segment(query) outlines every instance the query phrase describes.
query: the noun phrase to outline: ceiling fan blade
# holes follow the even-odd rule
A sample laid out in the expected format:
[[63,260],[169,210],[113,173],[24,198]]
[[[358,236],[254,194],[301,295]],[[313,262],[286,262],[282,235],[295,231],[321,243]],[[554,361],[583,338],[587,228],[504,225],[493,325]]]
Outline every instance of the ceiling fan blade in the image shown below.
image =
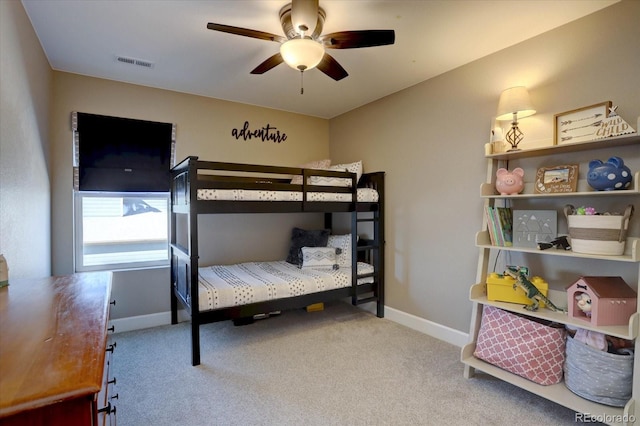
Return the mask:
[[318,19],[319,0],[292,0],[291,5],[291,18],[294,30],[299,34],[303,32],[308,35],[310,35],[314,32]]
[[254,30],[237,27],[221,24],[212,23],[208,23],[207,28],[211,30],[218,31],[243,36],[265,40],[269,41],[273,41],[283,43],[288,40],[285,37],[265,32]]
[[323,35],[319,38],[322,44],[327,48],[344,49],[370,47],[394,44],[395,40],[395,34],[394,30],[362,30],[358,31],[344,31]]
[[262,74],[268,71],[283,62],[283,59],[280,53],[276,53],[256,67],[255,69],[251,71],[251,74]]
[[325,53],[321,61],[317,66],[318,69],[333,79],[338,81],[348,76],[347,71],[332,57],[326,53]]

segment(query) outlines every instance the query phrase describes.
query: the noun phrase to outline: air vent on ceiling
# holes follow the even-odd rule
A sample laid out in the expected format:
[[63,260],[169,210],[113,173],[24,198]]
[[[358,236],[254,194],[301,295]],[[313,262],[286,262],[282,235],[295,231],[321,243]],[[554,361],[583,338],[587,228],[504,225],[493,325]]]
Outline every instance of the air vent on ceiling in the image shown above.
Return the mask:
[[129,57],[121,56],[116,56],[116,60],[119,62],[135,65],[148,68],[152,68],[154,67],[154,63],[149,61]]

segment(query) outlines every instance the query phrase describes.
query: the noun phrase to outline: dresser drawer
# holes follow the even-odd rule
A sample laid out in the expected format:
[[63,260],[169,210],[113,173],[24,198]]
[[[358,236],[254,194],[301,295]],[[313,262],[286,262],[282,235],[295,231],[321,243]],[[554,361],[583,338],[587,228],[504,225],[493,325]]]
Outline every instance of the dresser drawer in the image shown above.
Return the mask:
[[116,425],[116,407],[115,403],[118,399],[118,395],[114,390],[117,380],[113,375],[113,371],[112,367],[117,346],[116,340],[110,338],[107,345],[102,383],[101,389],[96,398],[97,412],[97,425],[100,426]]
[[84,398],[77,398],[48,405],[12,415],[0,419],[0,425],[5,426],[91,426],[94,410],[94,405],[93,396]]

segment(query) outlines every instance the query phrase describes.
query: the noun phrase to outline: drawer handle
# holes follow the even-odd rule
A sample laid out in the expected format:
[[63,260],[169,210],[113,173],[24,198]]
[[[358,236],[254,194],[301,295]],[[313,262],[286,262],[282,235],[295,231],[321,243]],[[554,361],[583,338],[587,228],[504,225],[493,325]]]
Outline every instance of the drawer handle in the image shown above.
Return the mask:
[[106,347],[106,352],[110,352],[113,353],[116,347],[117,343],[115,341],[114,343],[107,348]]
[[109,332],[114,333],[115,331],[115,326],[113,325],[106,330]]
[[116,407],[111,405],[111,404],[109,401],[106,406],[98,410],[98,413],[114,414],[116,413]]
[[112,396],[111,399],[119,399],[119,394],[116,394]]
[[115,376],[112,380],[108,381],[107,380],[107,384],[111,384],[116,385],[116,380]]
[[115,306],[116,304],[116,300],[115,299],[109,303],[112,305]]

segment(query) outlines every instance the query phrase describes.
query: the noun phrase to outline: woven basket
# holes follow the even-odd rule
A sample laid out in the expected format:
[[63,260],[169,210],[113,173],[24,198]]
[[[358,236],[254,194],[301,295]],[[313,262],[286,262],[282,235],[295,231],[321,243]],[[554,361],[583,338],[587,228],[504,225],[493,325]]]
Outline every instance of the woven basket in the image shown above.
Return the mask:
[[568,336],[566,343],[566,361],[564,365],[564,372],[565,384],[569,390],[583,398],[603,404],[619,407],[624,407],[631,398],[632,392],[634,357],[632,350],[622,354],[614,354],[599,350]]
[[627,233],[630,218],[633,212],[633,205],[627,206],[624,215],[576,215],[573,205],[565,205],[564,212],[567,218],[572,251],[578,253],[602,255],[622,255],[624,252]]

